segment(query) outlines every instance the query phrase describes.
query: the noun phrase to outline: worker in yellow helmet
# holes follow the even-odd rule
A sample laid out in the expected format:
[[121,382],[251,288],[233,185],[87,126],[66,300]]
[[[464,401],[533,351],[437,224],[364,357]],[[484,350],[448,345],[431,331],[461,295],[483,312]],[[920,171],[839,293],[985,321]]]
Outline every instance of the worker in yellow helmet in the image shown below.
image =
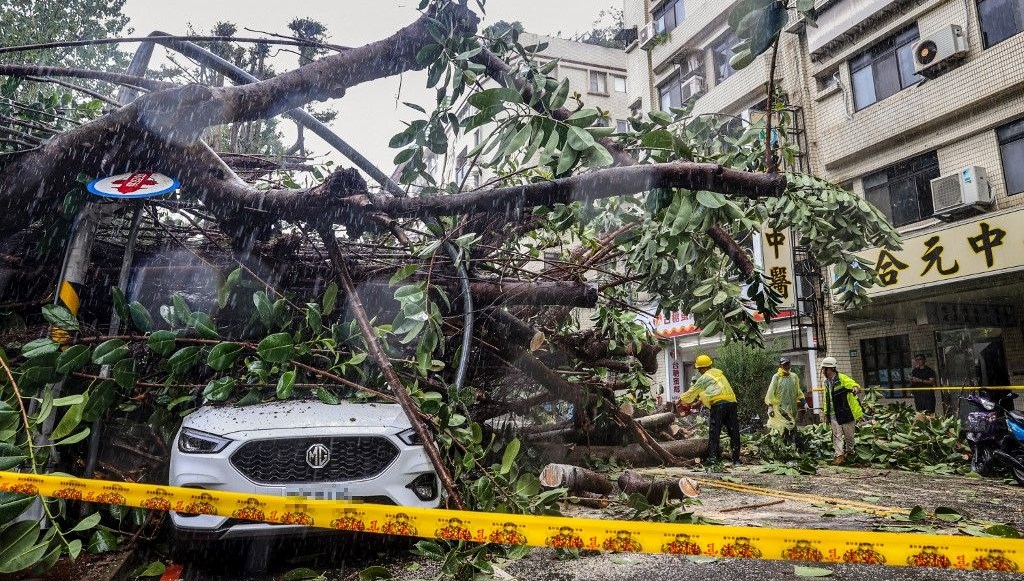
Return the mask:
[[720,440],[722,428],[725,427],[729,435],[734,465],[740,465],[740,435],[737,400],[729,382],[721,370],[714,368],[712,359],[707,354],[701,354],[696,359],[694,364],[700,375],[692,386],[680,396],[680,403],[689,404],[699,398],[702,404],[710,409],[708,453],[704,463],[708,466],[720,462]]

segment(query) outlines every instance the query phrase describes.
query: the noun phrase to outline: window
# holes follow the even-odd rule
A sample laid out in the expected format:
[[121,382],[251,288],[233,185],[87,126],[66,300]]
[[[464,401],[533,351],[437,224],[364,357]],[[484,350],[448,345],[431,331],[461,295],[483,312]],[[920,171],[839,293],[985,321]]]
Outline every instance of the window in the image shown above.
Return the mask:
[[997,132],[1004,175],[1007,195],[1013,195],[1024,191],[1024,118],[998,128]]
[[464,148],[458,155],[456,160],[455,175],[455,182],[460,184],[463,183],[468,175],[469,167],[467,153],[468,155],[468,148]]
[[602,72],[592,71],[590,73],[590,93],[608,94],[607,85],[607,74]]
[[984,47],[988,48],[1003,41],[1012,36],[1024,31],[1024,0],[978,0],[977,5]]
[[930,181],[940,176],[937,156],[934,151],[905,161],[883,170],[864,177],[863,183],[867,200],[879,208],[897,227],[922,220],[931,216],[933,212]]
[[677,72],[670,77],[668,81],[658,86],[660,110],[668,111],[670,107],[681,107],[686,101],[702,92],[703,88],[699,83],[691,83],[690,80],[700,72],[700,68],[689,69],[689,60],[685,63],[681,63]]
[[716,85],[729,77],[735,72],[730,63],[734,53],[733,49],[739,42],[734,32],[730,31],[713,45],[712,50],[714,62],[714,67],[715,81]]
[[615,92],[623,93],[627,93],[626,82],[626,78],[622,76],[613,75],[613,87]]
[[916,24],[884,40],[850,60],[850,71],[852,79],[855,109],[860,110],[876,102],[884,99],[922,80],[914,71],[913,44],[919,37]]
[[685,19],[685,11],[684,0],[673,0],[666,3],[652,14],[657,34],[666,34],[682,23]]
[[619,119],[621,120],[616,120],[616,133],[625,133],[629,132],[630,128],[630,124],[627,120],[623,120]]
[[897,335],[899,336],[880,337],[861,340],[862,363],[864,371],[865,387],[883,389],[883,397],[892,398],[906,397],[906,393],[901,388],[908,387],[911,367],[911,356],[909,340],[909,335]]

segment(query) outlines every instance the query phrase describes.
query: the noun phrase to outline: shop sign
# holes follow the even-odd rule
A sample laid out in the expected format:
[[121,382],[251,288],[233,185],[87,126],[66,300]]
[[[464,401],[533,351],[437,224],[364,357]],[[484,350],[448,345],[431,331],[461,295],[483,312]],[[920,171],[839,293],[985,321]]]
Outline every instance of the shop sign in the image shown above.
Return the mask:
[[178,180],[159,173],[148,171],[137,171],[132,173],[111,176],[95,180],[87,184],[87,190],[94,195],[108,198],[119,199],[146,198],[161,195],[172,192],[180,186]]
[[[654,336],[660,339],[667,339],[695,335],[700,333],[702,329],[697,325],[693,315],[680,312],[657,313],[657,305],[653,305],[644,310],[643,314],[637,316],[637,322],[648,328]],[[790,317],[795,314],[792,310],[779,311],[775,319]],[[760,313],[754,313],[755,321],[764,322],[764,316]]]
[[875,264],[878,278],[876,285],[867,291],[869,296],[880,296],[942,283],[1021,270],[1024,266],[1024,228],[1019,227],[1024,219],[1024,209],[994,215],[984,215],[970,221],[964,221],[918,235],[903,237],[903,250],[872,249],[856,254]]
[[781,294],[780,310],[793,310],[796,306],[796,290],[791,229],[779,230],[766,226],[760,231],[764,272],[768,279],[768,285]]

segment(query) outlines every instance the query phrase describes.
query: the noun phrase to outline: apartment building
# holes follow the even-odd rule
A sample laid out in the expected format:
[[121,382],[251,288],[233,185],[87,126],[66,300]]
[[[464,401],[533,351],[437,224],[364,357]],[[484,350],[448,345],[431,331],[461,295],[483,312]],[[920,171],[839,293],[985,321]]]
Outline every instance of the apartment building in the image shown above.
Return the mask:
[[[780,46],[778,78],[790,108],[800,120],[808,170],[841,183],[880,208],[902,232],[905,247],[895,253],[872,249],[861,254],[879,266],[881,284],[871,290],[872,305],[847,311],[822,294],[827,281],[796,275],[794,311],[768,325],[768,336],[777,336],[805,368],[804,379],[813,381],[816,358],[830,354],[863,385],[881,388],[888,398],[905,398],[913,354],[925,353],[943,385],[1009,385],[1024,382],[1024,343],[1020,324],[1024,284],[1024,138],[1024,0],[827,0],[817,2],[817,28],[792,19]],[[636,39],[626,50],[630,107],[635,111],[664,108],[695,98],[695,112],[720,112],[749,118],[766,96],[766,55],[738,73],[727,67],[731,40],[725,22],[733,0],[624,0],[627,33],[635,27]],[[687,366],[697,351],[714,351],[718,340],[699,339],[687,315],[675,312],[657,328],[666,340],[664,380],[669,395],[687,381]],[[763,242],[752,250],[766,269],[777,248]],[[807,262],[798,247],[791,247],[790,273]]]
[[862,256],[877,263],[882,283],[871,291],[873,302],[869,307],[845,311],[835,307],[828,315],[827,349],[864,384],[883,388],[889,397],[904,398],[913,354],[926,353],[944,386],[1016,385],[1024,381],[1024,347],[1020,322],[1024,291],[1024,232],[1024,105],[1024,0],[845,0],[820,3],[818,27],[802,29],[792,39],[808,77],[805,85],[815,127],[812,150],[817,170],[866,198],[888,215],[904,237],[904,248],[898,252],[866,251]]
[[[769,58],[764,54],[746,68],[736,71],[729,64],[737,39],[728,26],[726,18],[737,0],[625,0],[623,5],[624,37],[627,42],[628,95],[631,110],[636,113],[678,107],[687,102],[693,102],[693,113],[730,115],[745,123],[762,120],[766,101]],[[766,340],[792,358],[794,371],[802,375],[804,383],[812,383],[818,354],[816,348],[824,342],[824,322],[815,269],[809,269],[803,250],[792,245],[788,232],[770,232],[761,233],[761,239],[746,242],[756,263],[769,272],[777,272],[784,298],[781,315],[766,324]],[[656,382],[661,386],[663,398],[674,399],[687,386],[694,373],[692,362],[699,353],[715,354],[724,341],[722,336],[702,337],[691,316],[677,312],[642,318],[662,342],[663,350]],[[799,133],[790,137],[802,139],[805,135],[803,111],[793,110]],[[798,71],[791,67],[780,67],[776,77],[796,77]]]

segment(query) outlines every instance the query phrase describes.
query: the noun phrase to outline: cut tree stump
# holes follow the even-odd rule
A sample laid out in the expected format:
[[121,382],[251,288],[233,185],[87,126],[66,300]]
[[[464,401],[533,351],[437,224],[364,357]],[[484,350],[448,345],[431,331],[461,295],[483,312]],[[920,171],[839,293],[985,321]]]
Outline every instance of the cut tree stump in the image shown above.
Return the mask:
[[[540,454],[541,458],[549,462],[576,465],[584,464],[589,458],[636,467],[654,466],[664,464],[662,459],[639,444],[631,444],[627,446],[567,446],[563,444],[538,443],[536,447]],[[681,459],[691,459],[705,456],[707,452],[707,438],[687,439],[660,443],[663,448],[674,456]]]
[[650,503],[660,503],[664,498],[679,500],[694,497],[699,494],[699,485],[691,479],[687,478],[674,479],[670,478],[660,479],[648,475],[644,475],[631,471],[626,471],[618,478],[618,486],[624,493],[637,493],[646,497]]
[[658,413],[636,419],[639,424],[649,431],[657,431],[673,424],[678,416],[673,412],[665,412],[663,413]]
[[582,497],[584,492],[594,493],[598,495],[606,495],[612,493],[615,489],[614,485],[605,475],[576,466],[552,463],[544,467],[539,478],[542,485],[548,488],[556,488],[563,487],[568,489],[571,493]]

